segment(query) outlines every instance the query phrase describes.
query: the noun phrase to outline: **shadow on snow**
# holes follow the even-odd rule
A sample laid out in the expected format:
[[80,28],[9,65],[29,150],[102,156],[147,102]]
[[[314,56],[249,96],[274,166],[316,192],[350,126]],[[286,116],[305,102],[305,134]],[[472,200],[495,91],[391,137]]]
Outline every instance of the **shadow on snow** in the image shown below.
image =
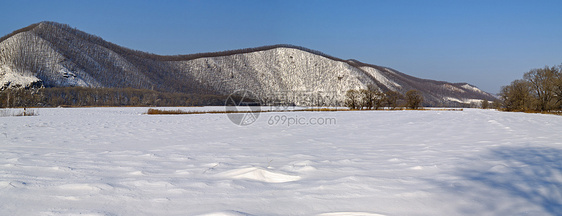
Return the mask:
[[466,159],[465,164],[460,165],[460,169],[452,172],[454,180],[440,181],[436,182],[440,187],[453,193],[455,197],[465,200],[465,206],[458,210],[463,214],[478,214],[486,212],[498,215],[528,214],[537,211],[558,215],[562,212],[562,149],[543,147],[502,147],[491,150],[488,154]]

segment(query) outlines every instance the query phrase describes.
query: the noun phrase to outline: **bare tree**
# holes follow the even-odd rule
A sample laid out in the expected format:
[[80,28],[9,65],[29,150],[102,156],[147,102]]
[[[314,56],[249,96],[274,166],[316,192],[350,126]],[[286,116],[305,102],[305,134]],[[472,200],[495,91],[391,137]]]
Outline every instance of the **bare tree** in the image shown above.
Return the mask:
[[399,106],[399,100],[403,98],[402,94],[396,91],[389,91],[385,92],[385,100],[387,107],[389,107],[391,109],[397,109],[395,108]]
[[421,93],[419,91],[415,90],[408,90],[410,91],[406,92],[406,96],[407,104],[406,104],[408,108],[413,109],[417,109],[422,106],[421,105],[423,101],[423,97]]
[[546,67],[538,69],[533,69],[528,72],[524,74],[524,79],[530,84],[530,88],[534,97],[536,100],[534,101],[535,109],[541,111],[547,111],[552,109],[552,102],[555,96],[554,93],[556,77],[557,77],[557,67],[550,67],[546,66]]
[[360,103],[360,109],[372,109],[373,100],[374,96],[373,95],[374,93],[366,89],[360,89],[359,92],[361,98]]
[[491,105],[493,109],[497,109],[498,110],[502,108],[502,103],[501,101],[496,99],[496,100],[493,101]]
[[483,100],[481,103],[481,108],[484,109],[488,109],[490,105],[489,104],[488,100]]
[[562,64],[558,66],[557,65],[556,70],[555,77],[553,82],[554,84],[552,91],[553,91],[554,103],[555,109],[560,110],[562,110]]
[[348,108],[353,109],[359,109],[361,105],[361,96],[358,90],[351,89],[346,92],[346,99],[345,103]]
[[507,111],[524,111],[529,109],[531,101],[530,88],[530,84],[524,80],[514,80],[511,84],[507,86],[503,86],[500,93],[500,96],[503,102],[503,105]]

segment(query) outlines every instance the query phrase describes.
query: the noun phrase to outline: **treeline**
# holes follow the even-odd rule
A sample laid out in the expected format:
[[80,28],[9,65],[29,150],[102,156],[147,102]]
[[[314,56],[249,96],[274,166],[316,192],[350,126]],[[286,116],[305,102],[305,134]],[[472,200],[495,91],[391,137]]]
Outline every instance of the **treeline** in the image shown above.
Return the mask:
[[500,95],[502,102],[503,109],[507,111],[542,112],[562,111],[562,64],[560,65],[551,67],[547,66],[543,68],[533,69],[524,74],[523,79],[513,81],[510,85],[504,86],[501,89]]
[[121,88],[95,88],[73,87],[65,87],[63,88],[18,89],[8,89],[0,92],[0,107],[4,108],[21,107],[48,107],[69,106],[73,107],[94,106],[214,106],[224,105],[227,96],[190,94],[161,92],[143,89]]
[[417,109],[421,107],[423,102],[423,96],[419,91],[415,90],[410,90],[404,95],[399,92],[395,91],[388,91],[383,93],[379,90],[374,88],[374,86],[368,86],[367,89],[354,90],[354,89],[346,91],[346,97],[345,104],[348,108],[357,110],[362,109],[380,109],[386,107],[390,109],[395,109],[398,107],[406,107],[410,109]]
[[7,39],[19,33],[24,32],[31,30],[36,27],[40,23],[37,23],[30,25],[26,27],[16,30],[4,36],[0,37],[0,42],[2,42]]

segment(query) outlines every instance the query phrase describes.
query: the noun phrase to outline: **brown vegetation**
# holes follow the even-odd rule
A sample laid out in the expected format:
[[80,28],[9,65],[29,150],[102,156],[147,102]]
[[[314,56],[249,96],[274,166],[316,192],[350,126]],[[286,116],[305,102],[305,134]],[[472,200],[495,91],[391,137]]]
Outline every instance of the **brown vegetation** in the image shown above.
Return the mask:
[[411,109],[416,109],[420,108],[423,101],[423,97],[419,91],[415,90],[408,90],[410,91],[406,92],[406,106]]
[[488,100],[483,100],[481,103],[481,108],[484,109],[488,109],[490,105],[489,104]]
[[178,114],[189,114],[189,112],[183,111],[179,109],[175,110],[163,110],[150,108],[147,112],[146,114],[155,115],[161,115]]
[[221,111],[184,111],[179,109],[175,110],[164,110],[151,108],[144,114],[155,115],[172,115],[193,114],[221,114],[236,113],[240,113],[261,112],[272,112],[268,110],[254,111],[235,111],[231,110]]
[[121,88],[95,88],[73,87],[67,87],[63,88],[18,89],[8,89],[0,92],[0,107],[49,107],[68,106],[73,107],[96,106],[199,106],[224,105],[224,101],[226,100],[226,96],[214,95],[205,95],[177,93],[161,92],[143,89]]
[[[249,111],[228,111],[230,110],[224,111],[184,111],[179,109],[175,110],[164,110],[152,108],[148,108],[150,109],[144,114],[153,115],[174,115],[197,114],[218,114],[241,113],[246,113],[253,112],[251,113],[261,112],[259,113],[268,112],[329,112],[352,111],[359,111],[356,109],[348,109],[326,108],[312,108],[308,109],[286,110],[271,110]],[[463,108],[453,108],[431,109],[427,109],[419,108],[415,109],[401,108],[394,109],[383,109],[380,111],[390,111],[411,110],[434,111],[463,111]],[[367,109],[364,109],[360,111],[367,111]]]
[[368,85],[367,89],[355,90],[347,90],[346,95],[345,105],[350,109],[354,110],[365,109],[369,110],[372,109],[377,109],[382,108],[387,97],[379,90],[373,85]]
[[368,89],[354,90],[348,90],[346,93],[346,98],[345,105],[350,109],[354,110],[358,110],[367,109],[367,110],[374,109],[376,110],[384,107],[385,106],[390,109],[397,109],[400,107],[405,106],[411,109],[418,109],[422,107],[423,99],[422,93],[416,90],[411,90],[406,93],[406,97],[399,92],[395,91],[388,91],[384,93],[377,89],[373,86],[369,86]]
[[550,67],[546,66],[543,68],[533,69],[523,75],[523,79],[513,81],[510,85],[502,87],[500,94],[502,102],[502,108],[507,111],[516,111],[531,112],[550,113],[552,112],[557,113],[562,110],[562,63],[561,65]]

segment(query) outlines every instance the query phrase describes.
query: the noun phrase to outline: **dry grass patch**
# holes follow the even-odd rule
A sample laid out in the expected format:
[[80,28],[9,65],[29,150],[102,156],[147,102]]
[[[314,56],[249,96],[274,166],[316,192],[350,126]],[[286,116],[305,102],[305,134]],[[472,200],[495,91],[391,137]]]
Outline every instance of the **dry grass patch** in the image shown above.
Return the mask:
[[291,110],[294,111],[304,111],[321,112],[326,112],[343,111],[348,111],[351,109],[341,108],[310,108],[309,109],[305,109]]
[[175,110],[163,110],[150,108],[147,112],[146,114],[153,115],[169,115],[186,114],[190,114],[190,113],[179,109]]
[[179,109],[175,110],[163,110],[151,108],[144,114],[155,115],[170,115],[193,114],[218,114],[241,113],[245,113],[268,112],[328,112],[351,111],[398,111],[405,110],[428,111],[463,111],[463,109],[450,108],[432,109],[426,109],[422,108],[416,109],[397,108],[395,109],[370,109],[372,110],[366,109],[358,110],[354,109],[338,108],[311,108],[307,109],[285,110],[272,110],[250,111],[227,111],[229,110],[223,111],[184,111]]
[[154,115],[172,115],[191,114],[218,114],[237,113],[241,113],[260,112],[270,112],[268,111],[219,111],[184,111],[179,109],[175,110],[163,110],[150,108],[145,114]]
[[435,111],[463,111],[463,109],[461,108],[438,108],[436,109],[428,109],[426,110]]

